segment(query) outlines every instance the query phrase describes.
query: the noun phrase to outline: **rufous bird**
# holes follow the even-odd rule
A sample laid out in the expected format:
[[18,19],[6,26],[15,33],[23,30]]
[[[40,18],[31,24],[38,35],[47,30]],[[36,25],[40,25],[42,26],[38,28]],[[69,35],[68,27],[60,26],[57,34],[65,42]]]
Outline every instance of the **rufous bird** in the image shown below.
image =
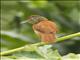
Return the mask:
[[28,22],[28,23],[32,24],[32,27],[35,33],[40,37],[41,41],[42,42],[50,44],[50,43],[54,43],[56,39],[56,33],[58,30],[56,25],[55,22],[53,22],[42,16],[37,15],[33,15],[29,17],[28,20],[22,22],[21,24]]

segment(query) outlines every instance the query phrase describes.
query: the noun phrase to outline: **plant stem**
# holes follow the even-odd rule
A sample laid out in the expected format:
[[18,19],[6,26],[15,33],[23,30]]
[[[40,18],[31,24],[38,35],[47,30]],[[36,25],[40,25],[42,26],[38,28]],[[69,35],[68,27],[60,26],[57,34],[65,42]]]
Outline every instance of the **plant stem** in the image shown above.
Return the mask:
[[65,40],[68,39],[75,37],[80,36],[80,32],[77,33],[69,35],[63,37],[57,38],[57,41],[55,42],[60,42]]
[[21,48],[18,48],[6,51],[0,53],[0,55],[4,55],[9,54],[14,52],[19,51],[25,48],[23,47],[19,47]]
[[[36,46],[45,45],[45,43],[41,42],[40,43],[32,44],[21,47],[14,49],[6,51],[0,53],[1,56],[4,55],[10,54],[14,52],[22,50],[26,48],[27,49],[31,48],[29,47],[33,48],[30,46]],[[69,35],[63,37],[57,38],[56,42],[60,42],[65,40],[68,39],[75,37],[80,36],[80,32],[77,33]],[[29,51],[30,50],[28,50],[28,51]]]

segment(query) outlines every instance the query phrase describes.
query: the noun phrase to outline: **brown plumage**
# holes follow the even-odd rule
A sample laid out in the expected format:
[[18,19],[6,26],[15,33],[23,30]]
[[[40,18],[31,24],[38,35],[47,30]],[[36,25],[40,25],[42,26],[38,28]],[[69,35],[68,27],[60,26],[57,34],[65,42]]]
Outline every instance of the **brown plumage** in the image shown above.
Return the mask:
[[56,25],[54,22],[46,20],[44,20],[38,23],[33,25],[34,32],[35,30],[40,37],[42,42],[49,43],[54,43],[56,38],[56,34],[57,30]]
[[21,22],[24,23],[29,22],[29,23],[34,25],[32,26],[34,31],[38,34],[36,35],[39,35],[42,42],[49,43],[54,43],[56,38],[56,33],[58,29],[57,28],[55,23],[51,21],[50,21],[46,18],[42,16],[37,15],[33,15],[31,16],[30,16],[26,22]]

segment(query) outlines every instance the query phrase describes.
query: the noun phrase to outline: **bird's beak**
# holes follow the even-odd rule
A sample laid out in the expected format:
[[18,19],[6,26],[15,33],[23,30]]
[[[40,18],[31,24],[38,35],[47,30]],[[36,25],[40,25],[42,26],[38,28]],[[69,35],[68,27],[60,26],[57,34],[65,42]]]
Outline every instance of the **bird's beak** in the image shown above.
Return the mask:
[[24,24],[28,22],[30,20],[27,20],[22,22],[19,24]]

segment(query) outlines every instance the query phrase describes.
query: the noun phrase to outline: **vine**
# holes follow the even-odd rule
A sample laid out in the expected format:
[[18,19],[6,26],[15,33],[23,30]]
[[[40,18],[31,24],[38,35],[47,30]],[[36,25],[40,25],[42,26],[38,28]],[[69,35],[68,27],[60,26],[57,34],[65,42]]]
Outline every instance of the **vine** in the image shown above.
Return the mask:
[[[46,44],[42,42],[39,43],[31,44],[21,47],[14,49],[6,51],[0,53],[1,56],[4,55],[10,54],[14,52],[21,51],[19,50],[24,50],[25,48],[29,51],[31,49],[32,49],[33,52],[35,50],[31,48],[33,47],[33,46],[37,46],[44,45]],[[56,42],[60,42],[65,40],[68,39],[75,37],[76,37],[80,36],[80,32],[72,34],[62,37],[56,39]]]

